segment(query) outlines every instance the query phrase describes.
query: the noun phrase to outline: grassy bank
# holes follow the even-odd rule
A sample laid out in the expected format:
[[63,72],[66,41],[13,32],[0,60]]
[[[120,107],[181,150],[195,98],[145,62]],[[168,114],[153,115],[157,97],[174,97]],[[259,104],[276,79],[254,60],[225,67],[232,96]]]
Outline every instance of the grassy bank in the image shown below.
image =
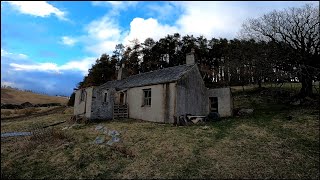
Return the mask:
[[32,92],[25,92],[25,91],[8,88],[1,88],[1,103],[10,104],[20,104],[25,102],[29,102],[33,104],[53,103],[59,103],[63,105],[67,104],[68,100],[68,98],[64,97],[52,96],[34,93]]

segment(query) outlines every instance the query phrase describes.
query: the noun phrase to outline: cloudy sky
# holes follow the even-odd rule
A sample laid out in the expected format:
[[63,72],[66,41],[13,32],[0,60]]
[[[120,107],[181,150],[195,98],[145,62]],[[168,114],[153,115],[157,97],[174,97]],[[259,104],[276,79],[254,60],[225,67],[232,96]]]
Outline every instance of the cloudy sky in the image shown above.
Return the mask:
[[[29,89],[38,92],[45,92],[51,95],[70,95],[77,83],[81,81],[88,70],[95,61],[103,53],[111,54],[117,44],[129,45],[131,40],[136,38],[141,42],[150,36],[156,40],[167,35],[177,32],[183,35],[187,34],[196,36],[203,35],[208,38],[236,38],[244,19],[258,17],[273,10],[280,10],[290,7],[302,7],[307,2],[299,1],[249,2],[220,2],[216,1],[208,2],[176,2],[172,1],[150,2],[132,2],[107,1],[101,2],[97,1],[91,2],[63,2],[1,1],[1,85],[8,85],[23,89]],[[318,1],[309,2],[318,6]]]

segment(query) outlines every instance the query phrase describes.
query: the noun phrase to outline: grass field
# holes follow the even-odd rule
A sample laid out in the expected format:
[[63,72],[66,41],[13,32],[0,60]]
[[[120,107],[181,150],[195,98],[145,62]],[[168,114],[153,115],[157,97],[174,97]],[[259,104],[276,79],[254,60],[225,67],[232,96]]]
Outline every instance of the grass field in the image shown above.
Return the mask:
[[11,117],[15,117],[23,115],[28,115],[40,113],[44,112],[57,108],[57,106],[52,106],[50,107],[30,107],[22,109],[1,109],[1,118]]
[[[270,83],[264,83],[263,82],[262,87],[269,88],[275,88],[288,90],[297,93],[300,91],[301,87],[301,83],[289,83],[287,82],[282,84]],[[245,90],[245,91],[250,90],[257,88],[258,88],[258,85],[256,84],[252,85],[248,85],[243,87],[241,86],[232,86],[232,88],[231,88],[233,92],[237,92]],[[320,86],[319,85],[319,81],[313,83],[313,93],[317,93],[320,94],[320,89],[319,91]]]
[[1,88],[1,103],[3,103],[8,104],[6,103],[13,104],[20,104],[25,102],[29,102],[33,104],[55,103],[59,103],[65,105],[68,101],[69,100],[65,97],[50,96],[46,95],[38,94],[30,92],[28,92],[12,89],[5,88]]
[[[291,106],[280,104],[253,93],[249,95],[239,93],[234,98],[236,108],[255,108],[254,114],[248,116],[224,118],[220,121],[208,123],[204,125],[197,125],[182,127],[177,127],[167,124],[160,124],[128,119],[81,125],[62,131],[67,124],[61,124],[54,127],[54,131],[41,138],[15,138],[1,143],[1,178],[60,178],[64,179],[77,178],[220,178],[292,178],[319,179],[319,109],[314,106],[309,107]],[[11,122],[1,123],[1,133],[13,131],[27,131],[33,128],[68,119],[72,114],[72,108],[62,113]],[[94,129],[100,124],[110,129],[119,130],[121,141],[110,146],[104,144],[94,144],[94,139],[102,134]],[[293,116],[292,120],[285,119],[289,115]]]

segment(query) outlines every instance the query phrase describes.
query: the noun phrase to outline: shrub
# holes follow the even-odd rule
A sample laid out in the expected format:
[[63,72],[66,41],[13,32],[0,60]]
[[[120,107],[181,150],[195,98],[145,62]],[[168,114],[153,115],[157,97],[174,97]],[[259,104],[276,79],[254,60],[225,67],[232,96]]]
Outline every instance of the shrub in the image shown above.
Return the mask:
[[14,109],[13,114],[21,115],[22,114],[22,110],[18,109]]
[[0,113],[5,116],[9,116],[13,113],[10,111],[5,111]]
[[32,141],[37,142],[40,144],[45,143],[43,142],[52,143],[59,141],[63,141],[65,140],[70,141],[71,139],[65,132],[59,129],[51,127],[46,128],[42,128],[44,127],[40,125],[36,125],[31,131],[33,135],[30,139]]
[[28,108],[21,110],[20,114],[29,115],[33,114],[40,110],[41,109],[39,109],[32,107],[33,108]]
[[31,115],[32,114],[32,110],[25,109],[24,112],[25,115]]

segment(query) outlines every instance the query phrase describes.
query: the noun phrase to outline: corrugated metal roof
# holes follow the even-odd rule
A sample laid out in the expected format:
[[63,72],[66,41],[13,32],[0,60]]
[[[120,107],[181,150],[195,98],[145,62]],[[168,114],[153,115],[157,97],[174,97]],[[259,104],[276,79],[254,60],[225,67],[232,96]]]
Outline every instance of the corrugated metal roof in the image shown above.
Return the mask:
[[110,88],[114,88],[119,89],[135,87],[150,85],[155,84],[159,84],[171,82],[176,81],[181,78],[184,74],[195,66],[194,64],[190,65],[185,64],[183,65],[175,66],[167,68],[157,70],[153,71],[130,76],[125,79],[121,80],[109,81],[99,87]]

